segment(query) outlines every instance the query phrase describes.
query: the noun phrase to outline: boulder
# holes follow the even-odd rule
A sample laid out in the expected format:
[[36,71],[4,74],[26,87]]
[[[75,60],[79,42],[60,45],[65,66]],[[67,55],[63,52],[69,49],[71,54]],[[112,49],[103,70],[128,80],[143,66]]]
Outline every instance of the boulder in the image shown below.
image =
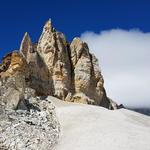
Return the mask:
[[5,106],[6,107],[10,109],[15,109],[13,110],[17,109],[18,105],[24,98],[25,82],[25,78],[20,74],[13,76],[6,79],[6,78],[2,80],[1,79],[0,94],[0,101],[1,105],[3,103]]

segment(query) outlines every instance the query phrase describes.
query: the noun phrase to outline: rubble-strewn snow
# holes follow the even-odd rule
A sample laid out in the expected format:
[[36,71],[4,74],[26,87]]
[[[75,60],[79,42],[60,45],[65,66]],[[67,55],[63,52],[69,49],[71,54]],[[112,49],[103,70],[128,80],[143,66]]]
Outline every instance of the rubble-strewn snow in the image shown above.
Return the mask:
[[57,106],[57,114],[60,121],[62,127],[61,136],[58,144],[55,149],[58,150],[150,150],[150,117],[131,111],[123,109],[119,110],[112,111],[101,107],[81,104],[77,104],[64,102],[53,98],[49,98],[53,99],[54,104]]

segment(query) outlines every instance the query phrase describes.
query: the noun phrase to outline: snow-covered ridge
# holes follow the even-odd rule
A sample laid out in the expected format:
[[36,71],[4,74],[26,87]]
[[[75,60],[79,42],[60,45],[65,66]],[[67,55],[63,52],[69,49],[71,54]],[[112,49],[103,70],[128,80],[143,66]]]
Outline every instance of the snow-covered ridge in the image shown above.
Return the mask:
[[131,111],[125,109],[115,110],[114,111],[108,110],[102,107],[93,106],[89,105],[71,103],[60,101],[55,98],[49,97],[53,102],[56,106],[56,110],[61,126],[61,137],[58,144],[54,150],[150,150],[150,117]]

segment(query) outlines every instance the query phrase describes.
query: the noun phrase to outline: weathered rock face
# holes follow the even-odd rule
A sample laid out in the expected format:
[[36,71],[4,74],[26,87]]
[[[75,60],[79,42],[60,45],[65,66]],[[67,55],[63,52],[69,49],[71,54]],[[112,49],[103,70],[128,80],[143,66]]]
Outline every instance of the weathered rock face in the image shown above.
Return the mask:
[[5,106],[6,108],[13,109],[17,109],[19,103],[24,99],[25,85],[25,79],[23,75],[19,74],[8,78],[6,78],[2,80],[0,80],[0,104],[6,105]]
[[[94,104],[99,105],[101,104],[102,97],[107,95],[104,95],[103,82],[103,78],[99,69],[98,62],[94,55],[90,54],[89,51],[87,44],[82,41],[78,38],[75,38],[71,44],[70,49],[71,47],[71,58],[73,66],[74,75],[74,79],[75,91],[76,95],[73,97],[73,101],[75,99],[76,102],[77,93],[83,93],[91,99],[89,99],[85,98],[87,99],[85,102]],[[83,97],[84,96],[81,96],[81,100]]]
[[50,89],[53,95],[58,97],[64,100],[67,95],[70,91],[71,87],[71,67],[70,63],[69,54],[67,47],[67,43],[65,37],[62,33],[58,32],[53,28],[50,19],[45,25],[41,36],[38,43],[37,47],[37,51],[45,63],[49,71],[49,77],[50,75],[49,81],[51,85],[51,87]]
[[16,51],[13,52],[8,54],[3,58],[3,63],[2,61],[0,72],[0,76],[1,78],[5,78],[13,76],[17,74],[18,73],[20,73],[25,74],[27,71],[27,65],[26,61],[21,54]]
[[[25,82],[26,86],[34,89],[36,94],[45,96],[50,95],[55,96],[65,101],[78,102],[89,104],[98,105],[111,109],[115,108],[114,105],[106,95],[104,87],[104,81],[99,68],[98,61],[94,55],[89,52],[88,45],[79,38],[74,38],[70,45],[66,40],[65,36],[61,33],[55,30],[50,20],[45,24],[42,33],[38,42],[34,44],[27,33],[25,34],[20,47],[20,53],[14,52],[5,57],[1,66],[0,67],[0,72],[1,78],[14,75],[17,72],[22,72],[25,76]],[[13,69],[12,65],[16,67],[13,58],[12,60],[14,54],[18,56],[21,59],[14,59],[19,61],[17,69]],[[12,72],[9,70],[13,70]]]
[[39,55],[40,54],[36,51],[37,45],[38,44],[32,44],[32,42],[28,34],[26,32],[21,43],[20,50],[20,52],[24,57],[26,59],[28,71],[26,73],[26,81],[28,86],[34,89],[36,89],[36,94],[39,95],[50,95],[51,93],[50,85],[50,80],[49,71],[44,61]]

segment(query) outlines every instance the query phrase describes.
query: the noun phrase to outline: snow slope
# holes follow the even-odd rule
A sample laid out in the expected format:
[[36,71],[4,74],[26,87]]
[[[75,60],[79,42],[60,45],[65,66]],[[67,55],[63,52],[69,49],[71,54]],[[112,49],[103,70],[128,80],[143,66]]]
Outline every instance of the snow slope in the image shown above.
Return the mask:
[[61,136],[58,144],[55,148],[55,150],[150,150],[150,117],[131,111],[123,109],[114,111],[108,110],[102,107],[88,105],[71,103],[64,102],[52,97],[49,97],[53,102],[56,106],[56,112],[62,126],[61,131]]

